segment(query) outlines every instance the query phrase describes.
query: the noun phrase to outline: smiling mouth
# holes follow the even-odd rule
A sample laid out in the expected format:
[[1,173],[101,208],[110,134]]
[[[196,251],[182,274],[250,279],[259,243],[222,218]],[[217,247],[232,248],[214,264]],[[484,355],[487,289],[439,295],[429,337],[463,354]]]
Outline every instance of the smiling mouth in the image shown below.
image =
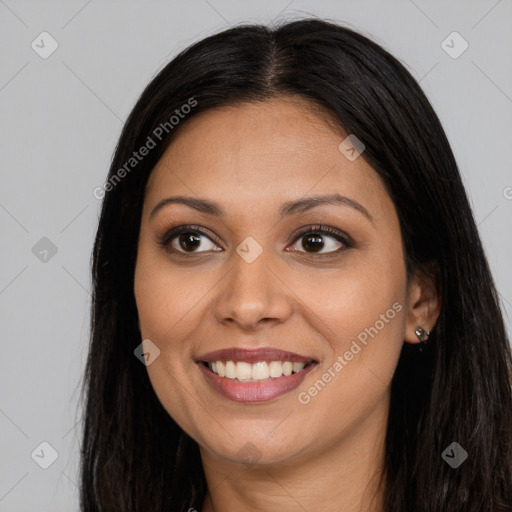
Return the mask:
[[271,402],[289,393],[298,387],[306,377],[320,363],[309,355],[303,355],[271,347],[261,347],[257,349],[251,349],[239,347],[231,347],[200,355],[194,360],[210,387],[226,399],[245,404]]
[[261,382],[269,381],[299,373],[303,371],[308,367],[317,363],[313,360],[306,362],[282,361],[259,361],[255,363],[251,363],[242,361],[219,361],[212,362],[202,361],[202,364],[208,368],[213,373],[221,377],[242,383]]

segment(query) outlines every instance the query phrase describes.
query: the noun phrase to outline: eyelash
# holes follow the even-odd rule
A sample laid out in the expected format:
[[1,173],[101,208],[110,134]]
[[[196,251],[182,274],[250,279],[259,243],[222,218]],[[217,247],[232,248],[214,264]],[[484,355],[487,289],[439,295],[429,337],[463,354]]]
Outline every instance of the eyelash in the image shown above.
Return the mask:
[[[325,253],[319,253],[303,251],[290,251],[306,254],[312,256],[327,256],[337,254],[346,249],[354,247],[354,243],[350,237],[337,229],[324,225],[318,224],[304,227],[296,234],[292,240],[292,245],[307,234],[313,234],[328,235],[336,239],[337,241],[342,243],[344,247]],[[221,245],[219,240],[216,236],[208,234],[204,229],[197,225],[183,225],[169,229],[158,241],[159,245],[174,254],[180,254],[187,255],[200,254],[207,251],[191,252],[169,249],[169,246],[173,239],[184,233],[205,236],[218,245]]]

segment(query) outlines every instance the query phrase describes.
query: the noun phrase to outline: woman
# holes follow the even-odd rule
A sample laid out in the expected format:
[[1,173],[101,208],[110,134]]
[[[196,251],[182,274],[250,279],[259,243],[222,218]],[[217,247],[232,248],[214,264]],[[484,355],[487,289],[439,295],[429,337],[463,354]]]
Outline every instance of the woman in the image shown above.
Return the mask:
[[352,30],[315,18],[269,27],[243,25],[199,41],[172,60],[146,88],[129,117],[119,141],[107,181],[99,194],[104,197],[93,257],[92,337],[84,384],[87,397],[82,453],[81,510],[166,511],[294,510],[355,511],[512,511],[512,435],[511,355],[496,292],[454,156],[436,114],[411,74],[384,49]]

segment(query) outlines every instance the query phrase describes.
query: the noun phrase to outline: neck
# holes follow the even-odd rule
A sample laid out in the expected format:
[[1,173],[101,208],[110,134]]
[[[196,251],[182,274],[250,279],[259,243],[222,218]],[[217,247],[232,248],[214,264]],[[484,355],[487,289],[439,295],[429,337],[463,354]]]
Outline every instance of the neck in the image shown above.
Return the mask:
[[264,465],[250,465],[237,463],[220,457],[213,452],[201,448],[201,456],[208,489],[201,512],[217,512],[229,510],[244,512],[254,512],[264,510],[279,510],[283,512],[295,512],[299,510],[317,510],[321,508],[323,512],[382,512],[383,489],[379,484],[384,466],[385,437],[389,403],[379,405],[363,423],[353,427],[350,433],[344,432],[335,444],[313,454],[303,450],[302,455],[290,460]]

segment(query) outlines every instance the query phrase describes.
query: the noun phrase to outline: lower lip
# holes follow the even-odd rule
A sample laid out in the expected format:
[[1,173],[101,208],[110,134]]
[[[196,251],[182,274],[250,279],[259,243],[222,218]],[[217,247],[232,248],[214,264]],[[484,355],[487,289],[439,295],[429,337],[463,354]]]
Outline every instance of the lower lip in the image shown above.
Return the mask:
[[300,372],[266,381],[256,382],[242,382],[222,377],[213,372],[202,363],[198,363],[200,369],[203,373],[210,385],[219,393],[226,398],[235,402],[248,403],[258,403],[271,401],[297,388],[301,383],[305,377],[316,365],[315,363],[311,364]]

